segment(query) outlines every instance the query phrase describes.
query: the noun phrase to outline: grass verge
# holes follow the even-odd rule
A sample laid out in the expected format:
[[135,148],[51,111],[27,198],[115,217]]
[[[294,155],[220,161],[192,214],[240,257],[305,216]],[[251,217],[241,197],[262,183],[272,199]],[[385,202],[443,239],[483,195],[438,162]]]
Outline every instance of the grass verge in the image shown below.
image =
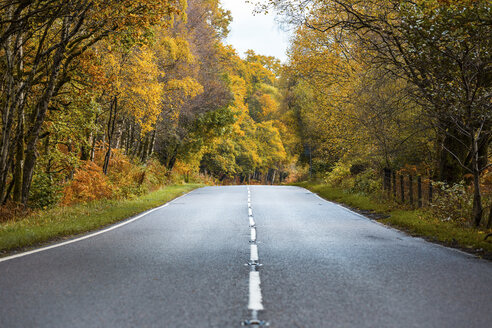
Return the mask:
[[0,224],[0,256],[4,256],[11,252],[35,246],[56,240],[70,238],[74,235],[83,233],[101,228],[163,204],[189,191],[204,186],[200,184],[177,185],[165,186],[159,190],[134,199],[118,200],[100,200],[89,203],[66,207],[59,207],[34,213],[20,220],[14,220],[6,222]]
[[445,222],[435,218],[428,211],[422,210],[407,210],[399,208],[386,202],[380,201],[371,197],[366,195],[350,193],[340,188],[330,186],[323,184],[308,182],[303,182],[294,185],[306,188],[324,198],[328,200],[337,202],[348,206],[356,211],[380,222],[394,227],[404,231],[414,236],[420,236],[430,241],[439,243],[443,245],[460,249],[486,259],[492,260],[492,239],[484,240],[487,231],[464,226],[454,222]]

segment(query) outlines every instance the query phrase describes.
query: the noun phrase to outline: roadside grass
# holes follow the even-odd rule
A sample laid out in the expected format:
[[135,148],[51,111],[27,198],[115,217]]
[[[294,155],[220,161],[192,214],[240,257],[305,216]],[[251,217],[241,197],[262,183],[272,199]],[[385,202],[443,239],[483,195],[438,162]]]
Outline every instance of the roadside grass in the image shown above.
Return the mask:
[[492,240],[483,240],[488,231],[471,227],[467,227],[458,223],[450,221],[442,221],[432,216],[432,214],[424,209],[402,209],[393,204],[362,194],[351,193],[341,188],[333,187],[327,185],[314,182],[304,182],[295,184],[316,193],[325,199],[347,205],[353,209],[382,223],[400,229],[414,236],[420,236],[430,241],[435,242],[451,247],[458,248],[467,252],[472,253],[484,258],[492,259]]
[[102,228],[150,209],[161,205],[181,195],[204,185],[200,184],[183,184],[166,186],[158,190],[134,199],[116,200],[101,200],[72,206],[58,207],[33,213],[19,220],[13,220],[0,223],[0,256],[5,255],[10,252],[39,245],[51,241],[70,238],[75,235]]

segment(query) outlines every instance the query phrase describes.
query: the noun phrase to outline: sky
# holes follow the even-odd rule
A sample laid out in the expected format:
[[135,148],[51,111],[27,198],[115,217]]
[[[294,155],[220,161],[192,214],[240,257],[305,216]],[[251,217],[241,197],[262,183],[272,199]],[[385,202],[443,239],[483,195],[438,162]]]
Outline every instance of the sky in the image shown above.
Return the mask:
[[274,56],[278,58],[285,63],[287,59],[286,53],[289,43],[289,33],[281,30],[278,24],[275,20],[275,14],[253,14],[254,5],[247,3],[243,0],[221,0],[222,7],[231,11],[233,21],[230,26],[231,31],[225,42],[231,45],[238,51],[239,55],[243,56],[244,52],[250,49],[261,55]]

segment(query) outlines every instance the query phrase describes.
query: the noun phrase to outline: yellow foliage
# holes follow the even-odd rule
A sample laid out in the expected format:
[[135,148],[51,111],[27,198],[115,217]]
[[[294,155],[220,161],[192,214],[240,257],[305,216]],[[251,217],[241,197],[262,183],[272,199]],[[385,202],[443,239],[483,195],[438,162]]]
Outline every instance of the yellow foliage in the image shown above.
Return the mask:
[[262,115],[264,119],[269,118],[271,118],[272,114],[276,113],[278,109],[278,103],[268,94],[264,94],[260,97],[259,101],[262,108]]

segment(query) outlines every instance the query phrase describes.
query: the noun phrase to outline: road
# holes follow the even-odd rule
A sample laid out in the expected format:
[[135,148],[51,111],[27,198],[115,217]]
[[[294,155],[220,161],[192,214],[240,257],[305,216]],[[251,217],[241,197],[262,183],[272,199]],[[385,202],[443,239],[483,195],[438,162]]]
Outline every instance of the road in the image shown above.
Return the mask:
[[492,327],[492,264],[460,252],[414,238],[365,218],[338,205],[325,201],[303,188],[286,186],[232,186],[228,187],[207,187],[196,190],[136,220],[107,232],[68,244],[20,257],[0,260],[0,327],[240,327],[242,322],[267,322],[274,327]]

